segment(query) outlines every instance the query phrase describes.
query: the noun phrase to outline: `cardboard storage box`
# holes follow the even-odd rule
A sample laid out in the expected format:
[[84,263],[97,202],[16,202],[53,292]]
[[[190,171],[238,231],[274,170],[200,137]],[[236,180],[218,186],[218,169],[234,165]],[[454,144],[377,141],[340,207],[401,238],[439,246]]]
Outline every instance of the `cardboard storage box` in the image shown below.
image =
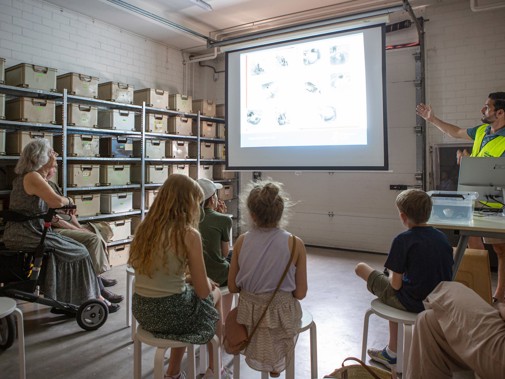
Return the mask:
[[[167,178],[169,174],[167,165],[163,165],[145,164],[145,184],[163,184]],[[141,165],[133,165],[131,172],[131,182],[141,184]]]
[[215,102],[211,100],[201,99],[196,99],[198,100],[193,100],[192,105],[192,109],[194,113],[200,112],[200,114],[206,116],[211,117],[215,117],[216,115],[216,106]]
[[130,165],[100,165],[100,185],[105,186],[116,186],[127,185],[131,183],[130,174]]
[[0,94],[0,119],[5,119],[5,94]]
[[[200,142],[200,158],[203,159],[214,159],[215,153],[215,145],[214,143],[206,142]],[[192,158],[197,158],[198,156],[198,143],[196,142],[190,142],[189,145],[189,157]]]
[[216,117],[221,118],[225,118],[226,116],[226,111],[225,104],[217,104],[216,107]]
[[193,119],[179,116],[174,117],[168,117],[168,130],[169,134],[172,134],[189,136],[193,134]]
[[122,213],[129,212],[133,210],[133,196],[132,192],[125,192],[123,193],[102,193],[100,197],[100,212],[103,214],[109,214]]
[[[207,121],[201,121],[200,124],[200,136],[202,137],[211,138],[215,138],[217,135],[216,123],[211,122]],[[198,126],[194,124],[193,130],[193,134],[196,135],[198,134]]]
[[100,174],[99,165],[93,164],[68,164],[68,168],[67,183],[68,187],[94,187],[99,185],[100,181]]
[[147,88],[143,89],[134,91],[134,104],[141,105],[144,101],[146,104],[146,106],[151,107],[162,109],[168,109],[169,101],[169,92],[164,90],[158,89]]
[[[161,159],[165,158],[166,142],[165,140],[157,139],[145,139],[145,152],[144,154],[146,158],[153,159]],[[133,141],[134,151],[134,157],[141,157],[142,155],[141,149],[142,145],[142,141],[138,140]]]
[[[144,209],[147,210],[151,207],[158,193],[158,190],[147,190],[145,191],[144,200]],[[141,191],[134,191],[133,194],[133,205],[134,209],[141,209]]]
[[10,131],[6,133],[6,151],[7,155],[20,155],[23,149],[32,139],[39,138],[44,138],[48,140],[51,146],[53,146],[53,136],[51,133],[41,132],[15,131],[14,133]]
[[192,96],[188,95],[176,94],[170,94],[169,97],[169,109],[172,110],[188,113],[192,113]]
[[133,112],[121,110],[98,110],[98,124],[99,128],[120,130],[131,131],[135,130],[135,113]]
[[4,58],[0,58],[0,84],[4,84],[5,80],[5,60]]
[[98,98],[104,100],[113,101],[121,103],[132,104],[134,95],[134,87],[128,84],[117,82],[107,82],[105,83],[98,84]]
[[189,176],[194,179],[196,180],[197,179],[206,178],[210,180],[213,180],[213,169],[211,165],[200,165],[198,166],[194,164],[190,164],[189,167]]
[[113,236],[111,241],[117,241],[129,239],[132,235],[131,223],[131,219],[128,218],[126,219],[110,221],[107,221],[107,223],[113,231]]
[[431,215],[429,221],[431,223],[461,223],[466,224],[473,221],[473,208],[474,202],[478,197],[478,192],[448,191],[431,191],[427,193],[429,194],[433,202]]
[[215,155],[216,159],[225,160],[226,158],[226,145],[223,143],[216,143],[215,146]]
[[140,224],[142,220],[140,216],[136,216],[136,215],[131,217],[132,223],[132,236],[134,236],[136,232],[137,228]]
[[0,130],[0,155],[6,155],[6,144],[5,146],[6,140],[6,131],[4,130]]
[[96,193],[92,194],[73,195],[69,196],[72,200],[72,202],[76,205],[77,209],[76,209],[78,217],[86,217],[95,216],[100,214],[100,194]]
[[218,198],[221,200],[229,200],[233,199],[233,186],[230,184],[223,184],[223,188],[218,190]]
[[[71,126],[93,128],[97,127],[98,112],[97,107],[79,104],[67,104],[67,125]],[[56,107],[56,123],[60,125],[63,124],[63,110],[61,105]]]
[[129,242],[128,243],[116,245],[107,247],[109,258],[109,263],[113,266],[117,266],[127,264],[129,257],[130,246]]
[[179,174],[189,176],[189,165],[187,164],[172,164],[174,165],[170,165],[170,174]]
[[225,139],[226,137],[226,125],[222,123],[217,123],[216,130],[216,137],[218,138]]
[[213,175],[214,179],[223,180],[231,179],[235,179],[237,174],[233,171],[227,171],[224,164],[213,165]]
[[[99,147],[99,136],[79,134],[73,135],[67,135],[67,156],[88,157],[96,157],[100,156]],[[58,135],[54,137],[54,149],[61,157],[62,153],[62,135]]]
[[8,85],[50,91],[56,91],[57,86],[56,83],[56,69],[32,64],[22,63],[15,66],[10,67],[5,70],[5,83]]
[[[168,132],[168,116],[159,114],[147,114],[145,122],[145,131],[153,133],[164,133],[164,134]],[[142,115],[135,115],[135,130],[141,131],[141,125]]]
[[187,159],[189,156],[189,142],[187,141],[179,141],[167,140],[166,143],[166,151],[165,156],[168,158],[183,159]]
[[64,89],[67,89],[67,93],[73,95],[85,97],[96,98],[98,97],[98,86],[99,78],[87,75],[76,73],[69,73],[57,76],[57,88],[58,92],[63,92]]
[[21,97],[19,98],[13,99],[6,102],[6,119],[13,121],[20,121],[34,123],[55,123],[55,101],[51,100],[33,98]]
[[14,165],[0,165],[0,190],[12,189],[12,181],[14,180],[17,175],[14,171],[15,167]]
[[115,157],[128,158],[133,157],[133,141],[131,137],[124,137],[120,136],[116,137],[103,137],[103,135],[100,139],[100,155],[103,157]]

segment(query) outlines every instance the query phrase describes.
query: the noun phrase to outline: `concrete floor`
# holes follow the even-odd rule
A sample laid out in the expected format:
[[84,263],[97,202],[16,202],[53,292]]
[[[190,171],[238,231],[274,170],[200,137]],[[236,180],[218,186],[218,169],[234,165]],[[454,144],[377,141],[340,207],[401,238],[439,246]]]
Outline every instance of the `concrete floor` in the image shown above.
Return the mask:
[[[126,306],[124,301],[120,311],[111,315],[103,327],[96,331],[88,332],[81,329],[73,319],[51,314],[48,307],[30,303],[19,303],[25,317],[26,366],[28,379],[64,378],[68,379],[107,378],[133,378],[133,345],[130,338],[130,330],[126,325]],[[348,356],[360,357],[363,323],[363,317],[373,297],[366,289],[366,284],[354,275],[354,267],[357,262],[364,261],[381,270],[385,259],[384,255],[361,253],[308,247],[308,275],[309,293],[302,303],[303,308],[311,312],[317,325],[318,367],[319,378],[333,371]],[[310,379],[309,331],[300,335],[296,349],[296,379]],[[17,341],[8,351],[0,351],[0,379],[18,378]],[[369,346],[382,347],[388,342],[387,321],[371,316]],[[119,280],[113,291],[126,295],[126,279],[125,266],[116,266],[106,276]],[[143,378],[152,378],[154,349],[143,345]],[[241,378],[246,379],[261,378],[260,374],[250,369],[242,359]],[[224,363],[230,362],[232,358],[224,353]],[[496,273],[492,280],[496,283]]]

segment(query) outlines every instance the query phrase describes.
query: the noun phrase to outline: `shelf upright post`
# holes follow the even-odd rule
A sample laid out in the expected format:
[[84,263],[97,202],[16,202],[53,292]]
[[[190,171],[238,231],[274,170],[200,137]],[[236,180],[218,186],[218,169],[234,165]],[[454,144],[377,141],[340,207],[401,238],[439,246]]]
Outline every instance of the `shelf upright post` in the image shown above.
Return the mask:
[[145,101],[142,102],[141,121],[141,184],[140,188],[141,194],[140,192],[141,206],[141,220],[143,220],[145,216],[145,188],[146,190],[145,181],[145,172],[146,168],[145,151],[146,140],[145,139],[145,125],[146,109],[146,105]]
[[200,179],[200,167],[201,147],[201,127],[200,129],[201,122],[200,120],[201,114],[199,110],[197,113],[197,120],[196,118],[197,126],[196,125],[197,133],[197,152],[196,171],[197,175],[196,176],[197,180]]
[[61,172],[62,182],[61,180],[62,185],[63,195],[67,197],[67,137],[68,133],[67,126],[67,110],[68,99],[67,97],[68,95],[66,87],[63,91],[62,116],[62,153],[61,157],[62,161],[62,167]]

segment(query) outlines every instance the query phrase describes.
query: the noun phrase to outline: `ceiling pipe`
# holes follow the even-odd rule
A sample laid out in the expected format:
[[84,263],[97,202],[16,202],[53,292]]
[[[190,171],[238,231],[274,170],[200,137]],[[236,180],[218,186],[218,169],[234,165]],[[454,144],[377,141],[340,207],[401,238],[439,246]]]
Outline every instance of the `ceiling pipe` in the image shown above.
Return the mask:
[[477,3],[478,0],[470,0],[470,7],[473,12],[477,12],[493,10],[499,9],[505,7],[505,5],[502,1],[502,4],[488,5],[483,6],[479,6]]
[[218,48],[214,47],[212,50],[212,53],[208,54],[198,55],[189,55],[189,56],[186,61],[188,63],[195,63],[208,60],[212,60],[216,58],[218,54]]

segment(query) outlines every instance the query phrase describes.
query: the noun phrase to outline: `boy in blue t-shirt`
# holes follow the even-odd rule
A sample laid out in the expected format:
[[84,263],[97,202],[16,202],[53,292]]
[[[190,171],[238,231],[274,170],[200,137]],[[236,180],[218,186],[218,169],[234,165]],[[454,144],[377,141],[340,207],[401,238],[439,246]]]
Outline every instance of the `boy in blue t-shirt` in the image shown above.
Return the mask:
[[[401,221],[409,229],[394,238],[385,266],[390,273],[389,278],[385,273],[375,270],[366,263],[359,263],[355,269],[356,274],[367,282],[367,289],[377,296],[381,302],[398,309],[418,313],[424,310],[423,301],[441,281],[452,281],[453,250],[446,236],[438,230],[426,224],[431,214],[432,205],[431,198],[424,191],[416,189],[410,189],[400,193],[396,199],[396,203]],[[389,368],[396,363],[398,323],[389,322],[390,335],[388,345],[383,349],[368,349],[368,353],[371,359],[383,364]]]

